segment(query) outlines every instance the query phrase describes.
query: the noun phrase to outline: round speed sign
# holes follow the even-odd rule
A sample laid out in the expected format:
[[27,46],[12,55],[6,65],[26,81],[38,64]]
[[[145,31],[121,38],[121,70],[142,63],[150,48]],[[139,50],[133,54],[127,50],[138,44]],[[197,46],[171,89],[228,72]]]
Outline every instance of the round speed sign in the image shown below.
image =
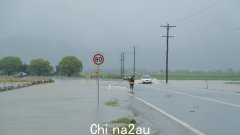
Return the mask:
[[104,60],[104,56],[101,54],[95,54],[93,58],[93,62],[97,65],[99,65],[103,64]]

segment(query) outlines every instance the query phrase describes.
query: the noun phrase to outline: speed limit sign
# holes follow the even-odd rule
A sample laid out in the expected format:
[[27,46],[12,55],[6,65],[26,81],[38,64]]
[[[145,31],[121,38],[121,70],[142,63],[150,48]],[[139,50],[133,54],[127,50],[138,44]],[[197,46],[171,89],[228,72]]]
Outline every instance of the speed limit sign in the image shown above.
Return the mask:
[[104,60],[104,56],[103,55],[98,53],[99,54],[95,54],[93,58],[93,62],[97,65],[99,65],[103,64]]
[[99,69],[99,65],[103,64],[104,60],[104,56],[102,54],[98,53],[96,54],[95,54],[93,58],[93,62],[97,65],[98,69],[96,70],[95,71],[95,72],[97,76],[97,93],[98,97],[97,95],[98,106],[99,104],[99,76],[100,70]]

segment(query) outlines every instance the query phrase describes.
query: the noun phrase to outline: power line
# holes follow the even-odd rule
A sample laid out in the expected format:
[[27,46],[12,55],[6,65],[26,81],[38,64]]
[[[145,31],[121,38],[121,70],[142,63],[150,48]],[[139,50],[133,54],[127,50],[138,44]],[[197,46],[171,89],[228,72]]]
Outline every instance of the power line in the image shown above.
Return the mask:
[[225,8],[224,8],[221,10],[209,15],[208,17],[211,17],[216,15],[220,13],[228,10],[229,9],[231,9],[240,5],[240,2],[236,3],[235,3]]
[[236,27],[222,32],[219,32],[215,34],[203,35],[205,36],[192,37],[188,38],[190,37],[184,38],[188,40],[199,39],[204,40],[204,39],[217,37],[223,35],[225,35],[229,33],[235,32],[240,30],[240,27]]
[[[174,22],[182,25],[189,24],[190,20],[190,19],[194,18],[194,17],[206,12],[207,11],[211,9],[217,5],[221,3],[217,3],[216,5],[207,7],[205,11],[203,10],[197,12],[192,14],[192,15],[187,16],[182,18],[177,19],[172,22]],[[218,11],[214,12],[213,12],[210,14],[200,17],[199,16],[196,20],[195,18],[195,21],[202,20],[207,20],[209,18],[213,19],[212,18],[212,17],[220,14],[220,13],[228,11],[230,8],[231,10],[235,7],[236,7],[240,5],[240,2],[236,2],[238,3],[231,4],[231,5],[224,8]],[[220,1],[218,2],[223,2],[221,1]],[[236,13],[238,13],[237,11]],[[193,21],[192,19],[191,21]]]
[[206,36],[205,37],[209,38],[210,37],[214,37],[223,35],[229,33],[233,32],[238,31],[240,30],[240,27],[237,27],[230,29],[223,32],[221,32],[219,33]]
[[210,5],[206,7],[205,8],[195,12],[187,16],[174,20],[172,21],[176,23],[178,22],[182,22],[187,21],[195,17],[196,16],[198,16],[210,10],[220,4],[222,4],[220,3],[227,0],[220,0],[222,1],[217,0]]
[[175,26],[170,26],[168,23],[166,26],[162,26],[160,27],[165,27],[167,30],[167,35],[166,36],[162,36],[162,37],[166,37],[167,41],[166,39],[167,43],[166,41],[167,45],[166,56],[166,83],[168,83],[168,58],[169,46],[168,48],[169,44],[168,46],[169,42],[169,37],[173,37],[174,36],[169,36],[169,29],[173,27],[177,27]]

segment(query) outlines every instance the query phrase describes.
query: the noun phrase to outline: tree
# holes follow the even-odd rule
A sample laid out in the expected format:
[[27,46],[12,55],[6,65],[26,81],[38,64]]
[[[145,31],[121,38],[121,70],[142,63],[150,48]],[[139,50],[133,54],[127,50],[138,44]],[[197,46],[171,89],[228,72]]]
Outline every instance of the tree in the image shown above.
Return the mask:
[[21,67],[20,70],[22,72],[28,73],[29,75],[29,65],[28,65],[24,63]]
[[82,62],[74,56],[67,56],[65,57],[61,60],[56,68],[59,71],[56,71],[63,75],[67,75],[68,77],[72,77],[70,76],[75,75],[81,72],[82,70]]
[[39,59],[35,59],[30,62],[29,68],[29,72],[33,75],[38,75],[36,76],[45,75],[50,75],[53,69],[53,68],[49,63],[48,61],[40,58]]
[[9,76],[10,75],[17,72],[21,71],[21,69],[23,65],[21,59],[19,57],[11,56],[7,56],[3,58],[0,60],[0,70],[1,70],[6,74]]

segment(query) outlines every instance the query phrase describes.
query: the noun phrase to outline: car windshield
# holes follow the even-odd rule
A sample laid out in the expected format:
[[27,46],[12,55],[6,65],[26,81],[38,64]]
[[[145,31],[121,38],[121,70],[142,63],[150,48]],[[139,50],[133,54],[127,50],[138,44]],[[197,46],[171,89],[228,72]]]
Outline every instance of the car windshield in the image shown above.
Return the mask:
[[151,77],[147,75],[142,76],[143,79],[151,79]]

